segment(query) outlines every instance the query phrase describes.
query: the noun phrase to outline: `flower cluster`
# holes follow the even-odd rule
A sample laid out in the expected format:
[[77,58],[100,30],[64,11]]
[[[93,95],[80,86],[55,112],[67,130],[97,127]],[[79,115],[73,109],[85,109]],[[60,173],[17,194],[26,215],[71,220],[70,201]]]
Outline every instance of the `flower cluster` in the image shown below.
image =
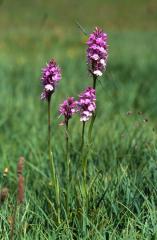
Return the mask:
[[89,120],[96,108],[96,102],[95,104],[96,100],[95,89],[94,89],[90,87],[89,86],[86,90],[79,95],[79,100],[77,102],[77,107],[80,114],[80,121],[84,121],[84,122]]
[[96,27],[95,31],[92,34],[91,33],[87,42],[88,47],[87,52],[87,59],[89,72],[98,77],[98,76],[102,76],[104,69],[105,71],[107,59],[108,57],[107,34],[105,33],[100,29]]
[[[87,50],[87,55],[88,69],[91,74],[97,78],[98,76],[102,76],[104,69],[105,71],[108,55],[107,34],[102,31],[101,29],[96,27],[94,31],[89,36],[87,43],[88,47]],[[88,121],[92,115],[96,108],[96,93],[94,88],[89,87],[79,95],[79,100],[75,101],[73,97],[70,97],[61,104],[60,103],[59,111],[60,115],[64,116],[64,120],[63,124],[67,123],[74,113],[79,112],[80,114],[80,121]],[[42,70],[42,77],[41,79],[43,87],[43,91],[41,95],[41,99],[50,100],[52,94],[53,94],[58,83],[61,79],[61,72],[60,67],[56,64],[55,60],[51,60]]]
[[60,124],[62,125],[66,124],[68,121],[76,111],[76,102],[73,97],[70,97],[66,100],[61,104],[60,103],[59,110],[60,116],[63,115],[64,117],[64,122]]
[[41,99],[47,100],[51,98],[52,93],[54,93],[56,87],[59,80],[61,80],[61,71],[59,67],[56,63],[55,60],[51,60],[47,65],[47,66],[42,69],[42,77],[41,79],[43,87],[43,91],[41,95]]

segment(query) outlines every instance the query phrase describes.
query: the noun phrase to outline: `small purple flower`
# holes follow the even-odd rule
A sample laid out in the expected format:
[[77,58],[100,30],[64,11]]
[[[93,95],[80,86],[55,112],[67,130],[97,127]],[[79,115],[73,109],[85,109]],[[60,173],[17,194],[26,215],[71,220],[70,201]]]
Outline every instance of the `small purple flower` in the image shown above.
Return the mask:
[[59,125],[62,125],[67,124],[70,118],[72,118],[72,116],[76,111],[76,102],[73,97],[70,97],[66,100],[61,104],[60,103],[59,110],[60,116],[63,115],[64,117],[64,122],[63,122]]
[[105,71],[108,55],[107,34],[105,33],[100,29],[96,27],[94,32],[92,34],[91,33],[87,42],[88,47],[87,52],[87,59],[89,72],[93,75],[98,76],[96,77],[102,76],[104,69]]
[[79,100],[77,102],[77,107],[80,114],[80,121],[84,121],[84,122],[89,120],[93,113],[96,109],[96,100],[95,89],[91,88],[93,87],[88,87],[86,90],[79,95]]
[[41,79],[43,87],[43,91],[41,95],[41,99],[48,100],[50,99],[52,94],[53,94],[58,83],[61,79],[61,71],[59,67],[56,63],[55,60],[52,59],[47,65],[47,66],[42,69],[42,77]]

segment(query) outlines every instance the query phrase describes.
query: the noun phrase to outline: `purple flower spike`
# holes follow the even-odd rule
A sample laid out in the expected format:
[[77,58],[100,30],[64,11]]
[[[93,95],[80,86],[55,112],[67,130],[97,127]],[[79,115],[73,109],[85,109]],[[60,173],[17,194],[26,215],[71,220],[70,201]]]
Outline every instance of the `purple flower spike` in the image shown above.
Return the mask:
[[89,120],[93,113],[96,109],[96,102],[95,104],[96,100],[95,89],[94,89],[90,87],[88,87],[84,92],[79,95],[79,100],[77,102],[77,107],[80,114],[80,121],[84,121],[85,122]]
[[104,69],[105,71],[108,55],[108,51],[107,38],[107,34],[105,33],[100,29],[96,27],[94,32],[92,34],[91,33],[87,42],[88,47],[87,52],[87,59],[89,72],[93,75],[98,76],[96,77],[102,76]]
[[64,117],[64,122],[63,122],[59,125],[63,125],[67,123],[72,116],[76,111],[76,102],[73,97],[70,97],[66,100],[61,104],[60,103],[59,110],[60,116],[63,115]]
[[58,83],[61,79],[61,71],[59,67],[56,63],[55,60],[52,59],[47,65],[47,66],[42,69],[42,77],[41,79],[43,87],[43,91],[41,95],[41,99],[46,100],[50,99],[52,94],[53,94]]

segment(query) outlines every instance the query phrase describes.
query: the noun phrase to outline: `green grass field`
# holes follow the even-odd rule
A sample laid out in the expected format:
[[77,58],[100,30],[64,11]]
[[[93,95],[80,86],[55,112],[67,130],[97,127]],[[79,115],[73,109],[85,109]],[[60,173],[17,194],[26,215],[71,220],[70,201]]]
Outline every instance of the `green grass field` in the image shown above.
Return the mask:
[[[50,239],[54,240],[61,239],[68,240],[77,239],[108,240],[157,240],[157,103],[157,69],[156,65],[157,37],[156,24],[157,18],[155,1],[124,1],[87,1],[62,1],[36,1],[16,1],[10,5],[8,1],[1,1],[0,10],[1,17],[0,54],[0,164],[0,188],[9,187],[9,195],[5,202],[0,205],[0,239],[5,240],[10,239],[10,226],[16,203],[17,179],[16,169],[19,156],[25,156],[24,176],[25,180],[25,199],[23,204],[16,210],[15,239],[21,240],[26,239]],[[81,133],[81,126],[78,115],[70,121],[71,165],[72,176],[70,186],[70,213],[67,217],[65,206],[66,173],[64,127],[59,126],[58,111],[58,105],[69,96],[77,97],[84,88],[92,84],[92,80],[87,72],[86,59],[86,37],[80,31],[74,22],[78,20],[89,32],[97,25],[102,26],[109,35],[109,59],[106,72],[98,83],[97,88],[97,116],[93,131],[93,144],[88,157],[88,186],[95,179],[89,192],[88,211],[84,217],[87,223],[85,236],[83,232],[82,221],[82,206],[81,183],[82,179],[81,164],[79,160],[79,148]],[[61,188],[61,223],[57,223],[55,212],[54,187],[51,181],[47,153],[47,103],[40,101],[41,86],[40,82],[41,68],[51,57],[55,57],[62,68],[63,77],[52,99],[52,131],[54,158]],[[9,169],[7,177],[2,174],[5,168]],[[96,9],[100,13],[96,15]]]

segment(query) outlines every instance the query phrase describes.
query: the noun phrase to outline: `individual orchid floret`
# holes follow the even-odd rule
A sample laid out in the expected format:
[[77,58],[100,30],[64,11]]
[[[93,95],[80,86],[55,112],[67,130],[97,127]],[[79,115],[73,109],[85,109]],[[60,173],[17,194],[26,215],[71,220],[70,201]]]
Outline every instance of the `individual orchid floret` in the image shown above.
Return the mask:
[[76,114],[76,102],[73,97],[70,97],[66,100],[61,104],[60,103],[59,110],[60,116],[64,116],[64,121],[59,125],[62,125],[67,124],[70,118],[72,118],[72,116],[75,112]]
[[61,71],[59,67],[56,63],[55,60],[52,59],[42,70],[42,75],[41,82],[42,80],[43,91],[41,95],[41,99],[45,100],[49,100],[50,99],[52,94],[53,94],[58,83],[61,79]]
[[80,121],[84,121],[84,122],[88,121],[93,114],[94,111],[95,113],[96,107],[96,98],[95,89],[91,88],[93,87],[88,87],[86,90],[79,95],[79,100],[77,102],[77,108],[80,114]]
[[107,34],[102,31],[101,29],[96,27],[94,32],[92,34],[91,33],[87,42],[88,47],[87,50],[87,57],[88,69],[91,74],[96,76],[97,77],[102,76],[103,73],[106,68],[106,66],[108,55]]

